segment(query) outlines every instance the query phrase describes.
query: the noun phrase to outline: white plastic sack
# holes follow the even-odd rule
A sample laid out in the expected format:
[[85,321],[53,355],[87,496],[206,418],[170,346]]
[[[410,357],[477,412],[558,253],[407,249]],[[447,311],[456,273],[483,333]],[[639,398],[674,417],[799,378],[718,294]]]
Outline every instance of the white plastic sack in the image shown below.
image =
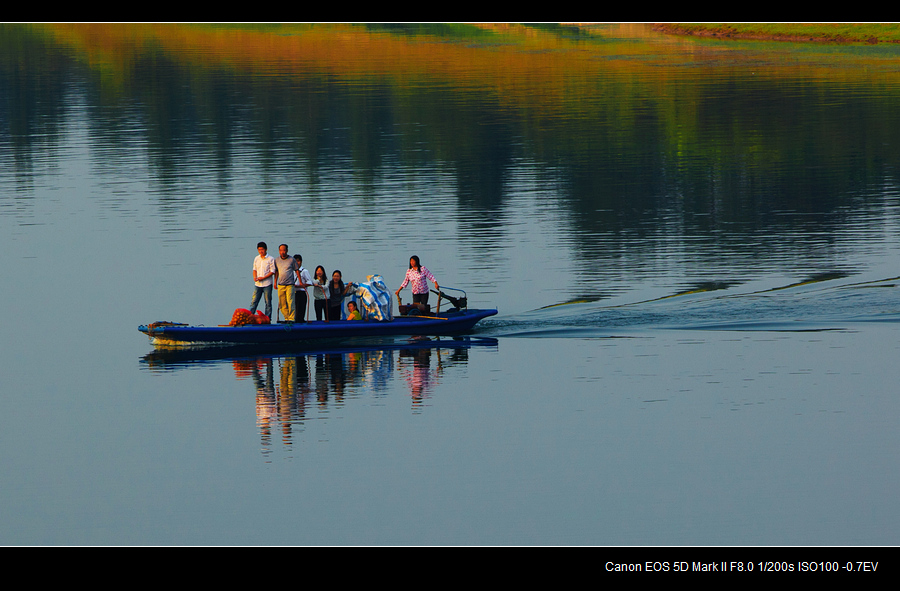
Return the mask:
[[381,275],[369,275],[366,282],[355,284],[355,288],[351,290],[350,301],[354,302],[359,310],[363,320],[389,321],[393,319],[392,310],[392,296]]

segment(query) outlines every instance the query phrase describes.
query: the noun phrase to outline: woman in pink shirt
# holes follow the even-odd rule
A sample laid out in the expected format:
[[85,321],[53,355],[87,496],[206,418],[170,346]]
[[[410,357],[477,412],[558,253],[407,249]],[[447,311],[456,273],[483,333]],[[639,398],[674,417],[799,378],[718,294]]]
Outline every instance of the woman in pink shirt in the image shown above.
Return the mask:
[[401,290],[410,283],[413,296],[413,304],[422,304],[422,309],[427,306],[429,294],[427,279],[433,282],[436,290],[441,291],[437,281],[431,272],[420,264],[419,257],[414,255],[410,259],[409,268],[402,284],[395,293],[398,298]]

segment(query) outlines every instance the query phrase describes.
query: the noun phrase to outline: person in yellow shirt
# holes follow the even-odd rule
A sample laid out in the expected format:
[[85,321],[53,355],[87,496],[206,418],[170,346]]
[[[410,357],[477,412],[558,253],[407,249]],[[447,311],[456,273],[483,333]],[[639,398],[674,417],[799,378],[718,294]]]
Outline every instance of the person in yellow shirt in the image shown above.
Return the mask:
[[356,304],[353,302],[349,302],[347,305],[347,316],[346,320],[362,320],[361,314],[357,308]]

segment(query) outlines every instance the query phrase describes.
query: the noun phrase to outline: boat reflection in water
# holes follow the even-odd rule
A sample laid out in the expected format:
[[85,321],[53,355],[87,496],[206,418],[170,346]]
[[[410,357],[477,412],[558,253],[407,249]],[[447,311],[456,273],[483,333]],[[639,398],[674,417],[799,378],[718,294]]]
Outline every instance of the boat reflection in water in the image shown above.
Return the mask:
[[264,455],[272,453],[273,434],[280,430],[282,445],[291,446],[295,430],[304,430],[306,421],[324,416],[332,407],[343,405],[350,399],[362,396],[385,396],[398,390],[408,392],[414,413],[422,412],[424,404],[448,369],[465,367],[469,358],[469,349],[476,347],[497,350],[498,339],[469,337],[408,337],[389,345],[341,347],[317,350],[256,352],[234,348],[224,349],[157,349],[141,358],[142,366],[154,371],[169,371],[206,364],[232,363],[237,380],[250,380],[255,390],[257,419]]

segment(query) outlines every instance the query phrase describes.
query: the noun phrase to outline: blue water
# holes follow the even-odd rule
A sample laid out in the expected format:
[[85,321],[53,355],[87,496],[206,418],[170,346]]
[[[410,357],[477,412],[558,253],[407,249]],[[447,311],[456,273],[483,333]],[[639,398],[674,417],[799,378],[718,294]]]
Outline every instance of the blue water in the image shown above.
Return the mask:
[[[10,545],[326,544],[403,545],[896,545],[900,515],[895,507],[900,325],[896,109],[892,47],[875,54],[844,49],[678,41],[609,29],[594,39],[537,30],[500,45],[411,35],[410,46],[463,52],[359,66],[360,72],[320,75],[336,64],[231,65],[214,53],[149,45],[125,75],[70,39],[22,27],[0,27],[0,266],[8,272],[0,287],[3,302],[0,415],[0,542]],[[252,261],[261,238],[356,281],[379,272],[395,290],[413,253],[447,286],[464,288],[471,306],[499,308],[466,339],[417,340],[390,347],[260,354],[227,352],[156,353],[137,325],[164,320],[216,326],[250,303]],[[523,88],[483,72],[485,55],[506,59]],[[570,71],[551,59],[562,52],[593,56]],[[367,30],[373,45],[404,33]],[[534,52],[535,39],[553,48]]]

